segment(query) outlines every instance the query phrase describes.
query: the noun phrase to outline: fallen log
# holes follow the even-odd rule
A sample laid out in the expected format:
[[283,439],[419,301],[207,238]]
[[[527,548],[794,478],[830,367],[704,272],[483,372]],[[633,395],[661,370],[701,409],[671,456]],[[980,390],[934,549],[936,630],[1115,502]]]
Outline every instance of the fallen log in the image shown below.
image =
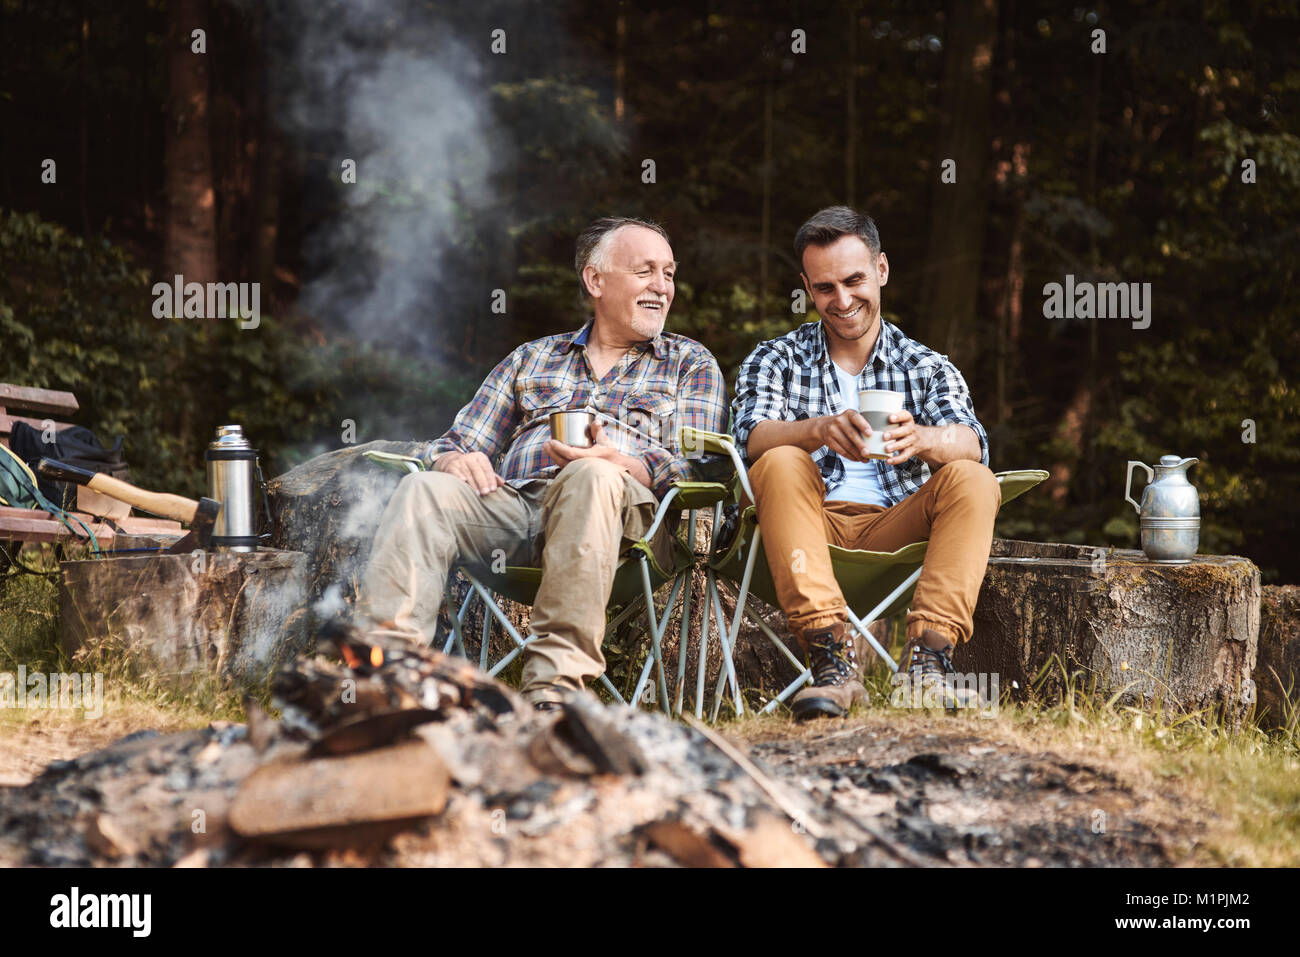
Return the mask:
[[230,824],[235,833],[245,838],[288,847],[318,848],[354,844],[377,844],[421,820],[439,814],[446,806],[451,776],[435,751],[420,741],[407,741],[385,748],[339,757],[320,758],[299,762],[285,761],[262,765],[244,781],[230,808]]

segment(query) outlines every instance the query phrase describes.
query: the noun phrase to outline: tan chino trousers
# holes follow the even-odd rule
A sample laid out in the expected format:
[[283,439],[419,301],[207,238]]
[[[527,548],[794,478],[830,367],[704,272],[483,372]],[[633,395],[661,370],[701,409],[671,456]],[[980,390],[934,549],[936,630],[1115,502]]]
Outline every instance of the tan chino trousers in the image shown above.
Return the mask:
[[[403,477],[381,518],[371,558],[360,584],[358,618],[372,625],[388,623],[423,644],[433,639],[448,574],[457,563],[482,572],[504,565],[542,567],[542,578],[532,610],[531,631],[540,638],[525,650],[522,690],[532,700],[558,700],[564,691],[577,690],[604,672],[603,641],[608,600],[621,553],[642,538],[651,525],[657,504],[654,494],[622,468],[602,460],[587,458],[571,462],[552,480],[535,480],[517,489],[508,485],[482,496],[461,479],[443,472],[419,472]],[[653,544],[661,561],[671,555],[671,534],[665,522]]]
[[919,490],[891,508],[825,499],[827,488],[809,453],[789,445],[766,451],[750,470],[762,540],[778,597],[794,634],[844,619],[845,599],[833,575],[828,543],[843,548],[890,552],[921,540],[929,543],[906,626],[908,639],[919,637],[924,629],[932,629],[959,643],[970,639],[973,625],[973,612],[987,564],[1000,497],[998,482],[987,466],[966,459],[941,466]]

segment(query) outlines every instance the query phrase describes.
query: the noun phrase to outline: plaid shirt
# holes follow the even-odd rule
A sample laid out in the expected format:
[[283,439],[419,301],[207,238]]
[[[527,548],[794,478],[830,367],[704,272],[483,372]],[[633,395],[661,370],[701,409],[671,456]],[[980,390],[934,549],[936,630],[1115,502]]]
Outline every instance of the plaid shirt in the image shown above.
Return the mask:
[[693,467],[678,447],[677,426],[682,424],[712,431],[723,431],[727,415],[726,385],[715,359],[701,344],[681,335],[663,333],[632,348],[597,382],[586,355],[590,322],[580,330],[534,340],[518,347],[492,370],[468,405],[458,413],[449,431],[429,445],[424,457],[430,464],[445,452],[481,452],[488,456],[499,474],[514,486],[532,478],[552,478],[559,469],[543,448],[550,436],[548,416],[554,411],[596,409],[630,428],[604,422],[607,437],[625,454],[641,459],[650,474],[654,493],[661,498],[675,481],[694,479]]
[[[836,414],[845,408],[820,321],[803,324],[786,335],[759,344],[740,367],[733,406],[733,433],[743,457],[750,463],[746,445],[755,426],[764,420],[793,421]],[[905,336],[896,326],[882,319],[880,332],[870,358],[858,378],[859,389],[886,389],[905,393],[904,406],[922,426],[958,423],[971,427],[979,438],[982,464],[989,465],[988,435],[975,415],[966,381],[946,357]],[[888,503],[891,507],[919,489],[930,476],[930,468],[916,456],[894,467],[879,459],[870,460]],[[811,454],[829,491],[843,483],[846,475],[841,456],[824,446]]]

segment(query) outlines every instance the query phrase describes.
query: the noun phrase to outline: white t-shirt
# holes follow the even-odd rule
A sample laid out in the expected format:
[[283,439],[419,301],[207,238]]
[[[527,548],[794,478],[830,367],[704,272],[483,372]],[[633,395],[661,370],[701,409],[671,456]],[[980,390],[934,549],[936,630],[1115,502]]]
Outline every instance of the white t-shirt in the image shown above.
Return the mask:
[[[845,471],[845,481],[827,492],[826,499],[856,502],[887,507],[888,503],[885,498],[877,471],[878,460],[870,460],[864,463],[854,462],[841,456]],[[856,376],[847,372],[832,361],[837,377],[840,393],[836,414],[848,408],[857,408],[859,386]]]

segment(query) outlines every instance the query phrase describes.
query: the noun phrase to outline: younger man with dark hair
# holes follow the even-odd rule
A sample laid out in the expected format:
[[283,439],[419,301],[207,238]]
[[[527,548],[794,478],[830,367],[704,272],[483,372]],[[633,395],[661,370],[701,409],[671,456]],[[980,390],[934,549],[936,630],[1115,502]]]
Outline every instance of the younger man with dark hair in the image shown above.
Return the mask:
[[[758,346],[740,367],[733,406],[735,439],[748,463],[767,560],[787,621],[811,660],[813,684],[797,693],[791,705],[797,719],[842,715],[867,697],[845,613],[845,601],[832,572],[828,546],[891,552],[915,541],[930,541],[907,621],[908,671],[917,688],[938,690],[947,707],[968,705],[967,695],[952,686],[952,650],[971,635],[974,606],[987,563],[1001,493],[988,465],[988,439],[975,414],[963,376],[950,362],[880,318],[881,289],[888,281],[889,265],[872,218],[845,207],[830,207],[815,214],[795,234],[795,253],[820,319]],[[904,393],[903,410],[892,415],[884,440],[888,459],[868,459],[866,441],[873,430],[857,409],[857,392],[864,389],[884,389]]]

